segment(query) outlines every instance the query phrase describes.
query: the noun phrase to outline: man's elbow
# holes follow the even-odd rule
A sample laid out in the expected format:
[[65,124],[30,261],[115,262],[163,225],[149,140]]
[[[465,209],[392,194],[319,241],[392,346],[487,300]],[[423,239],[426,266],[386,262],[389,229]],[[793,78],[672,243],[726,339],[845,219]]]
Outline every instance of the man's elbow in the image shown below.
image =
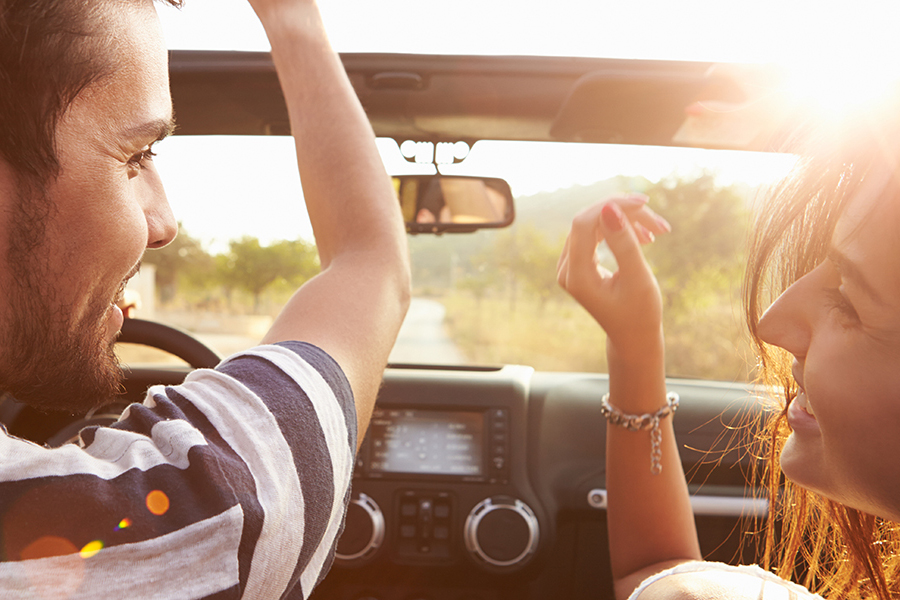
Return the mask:
[[402,315],[405,317],[409,307],[412,295],[411,286],[412,279],[408,255],[407,254],[399,273],[398,280],[398,303],[401,309]]
[[396,306],[400,309],[401,319],[406,315],[411,299],[411,289],[412,283],[410,259],[408,247],[404,236],[401,241],[391,244],[394,248],[389,251],[384,245],[374,256],[375,262],[382,271],[382,275],[391,283],[390,289],[396,297]]

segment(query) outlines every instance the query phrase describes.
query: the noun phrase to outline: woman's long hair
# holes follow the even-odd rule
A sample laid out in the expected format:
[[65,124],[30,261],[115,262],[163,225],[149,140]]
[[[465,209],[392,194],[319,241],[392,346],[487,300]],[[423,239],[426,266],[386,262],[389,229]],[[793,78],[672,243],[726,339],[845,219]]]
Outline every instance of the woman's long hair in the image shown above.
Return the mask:
[[795,173],[780,185],[760,208],[750,242],[749,261],[744,284],[744,299],[747,322],[758,353],[761,389],[773,390],[773,398],[756,427],[756,456],[763,464],[762,472],[750,483],[766,488],[771,502],[761,549],[763,567],[832,599],[873,598],[884,600],[900,596],[900,529],[896,524],[852,509],[808,491],[784,478],[778,461],[790,429],[786,420],[787,407],[798,392],[791,373],[791,355],[760,340],[756,329],[763,311],[776,297],[825,258],[837,220],[848,200],[857,192],[863,179],[876,163],[897,165],[892,148],[900,148],[895,136],[891,144],[884,143],[889,139],[884,126],[878,134],[869,127],[845,127],[840,134],[811,133],[811,126],[799,131],[789,141],[788,147],[801,155]]

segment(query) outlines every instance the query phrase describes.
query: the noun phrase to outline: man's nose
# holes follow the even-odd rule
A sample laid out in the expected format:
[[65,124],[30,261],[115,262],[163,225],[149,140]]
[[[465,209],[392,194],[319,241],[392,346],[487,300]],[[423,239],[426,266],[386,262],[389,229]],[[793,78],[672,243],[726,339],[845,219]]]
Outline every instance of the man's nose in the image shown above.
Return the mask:
[[161,248],[173,241],[177,234],[178,226],[165,194],[162,190],[145,209],[145,213],[148,229],[148,236],[147,247],[152,249]]

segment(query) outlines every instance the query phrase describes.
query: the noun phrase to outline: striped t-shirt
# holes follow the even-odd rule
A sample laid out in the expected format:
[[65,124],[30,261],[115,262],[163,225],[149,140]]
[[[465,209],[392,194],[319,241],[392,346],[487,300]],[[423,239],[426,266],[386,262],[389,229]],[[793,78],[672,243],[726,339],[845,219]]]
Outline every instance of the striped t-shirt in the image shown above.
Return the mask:
[[339,366],[323,351],[306,343],[290,342],[251,349],[230,358],[213,370],[194,370],[180,387],[151,387],[143,404],[130,406],[113,427],[84,429],[80,445],[49,449],[0,433],[0,552],[0,597],[7,599],[233,599],[305,598],[329,569],[347,505],[356,443],[356,414],[350,386]]

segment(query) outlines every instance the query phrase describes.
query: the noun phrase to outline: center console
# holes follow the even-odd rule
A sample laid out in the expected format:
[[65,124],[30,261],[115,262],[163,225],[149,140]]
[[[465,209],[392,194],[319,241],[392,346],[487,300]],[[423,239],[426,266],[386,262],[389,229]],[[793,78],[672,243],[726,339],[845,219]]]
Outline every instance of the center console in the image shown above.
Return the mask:
[[466,369],[431,371],[426,369],[389,370],[356,463],[351,501],[344,532],[338,544],[335,566],[351,568],[377,564],[386,569],[404,565],[443,567],[458,566],[487,573],[510,573],[520,571],[536,558],[546,535],[547,523],[527,478],[527,394],[531,368],[507,367],[501,369]]

